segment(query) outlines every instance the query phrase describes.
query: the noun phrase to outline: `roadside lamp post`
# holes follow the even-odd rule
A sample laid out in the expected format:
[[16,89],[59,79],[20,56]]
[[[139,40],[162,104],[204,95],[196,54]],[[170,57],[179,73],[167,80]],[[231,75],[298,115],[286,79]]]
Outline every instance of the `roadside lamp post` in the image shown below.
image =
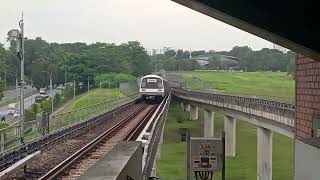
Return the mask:
[[47,71],[41,71],[44,73],[48,73],[49,74],[50,82],[50,90],[51,104],[51,109],[53,115],[53,96],[54,98],[53,94],[52,89],[53,91],[52,80],[52,73],[51,73]]
[[33,79],[31,77],[31,97],[30,95],[31,102],[31,106],[33,103],[33,99],[32,101],[33,97]]
[[22,13],[22,18],[19,22],[20,32],[18,29],[14,29],[10,30],[7,34],[8,36],[7,41],[11,42],[14,41],[16,42],[16,49],[17,57],[19,58],[20,62],[20,83],[19,81],[20,89],[20,116],[19,125],[20,129],[19,134],[19,140],[20,144],[24,144],[24,84],[25,86],[24,77],[24,28],[23,15]]
[[59,69],[63,69],[64,71],[64,86],[66,86],[67,80],[67,76],[66,78],[67,74],[66,76],[67,72],[65,66],[61,66],[63,67],[59,67]]
[[90,91],[90,86],[89,75],[88,77],[88,81],[87,79],[88,83],[88,94]]
[[73,100],[75,101],[76,87],[75,88],[76,85],[75,74],[74,75],[73,87],[74,95]]

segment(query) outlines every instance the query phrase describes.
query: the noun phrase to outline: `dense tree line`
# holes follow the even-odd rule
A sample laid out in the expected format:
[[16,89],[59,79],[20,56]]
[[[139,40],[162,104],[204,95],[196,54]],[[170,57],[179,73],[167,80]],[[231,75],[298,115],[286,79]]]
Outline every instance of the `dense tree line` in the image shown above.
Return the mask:
[[[278,50],[265,48],[258,51],[254,51],[247,46],[241,47],[235,47],[230,51],[186,51],[181,49],[176,51],[170,50],[162,54],[152,56],[148,56],[143,46],[138,42],[134,41],[118,45],[98,42],[93,44],[79,43],[49,43],[39,37],[37,39],[25,39],[25,70],[26,80],[29,84],[33,83],[35,87],[39,88],[44,87],[49,85],[49,74],[52,74],[53,84],[62,84],[65,80],[65,75],[68,82],[72,82],[74,78],[77,82],[82,82],[86,83],[89,77],[91,84],[98,84],[97,80],[109,85],[109,82],[114,81],[111,77],[118,77],[114,75],[119,73],[122,78],[127,74],[126,78],[133,76],[135,77],[163,69],[171,71],[182,70],[195,70],[199,69],[216,70],[224,70],[231,69],[247,71],[286,71],[292,75],[295,70],[295,53],[291,51],[285,53]],[[0,100],[4,89],[4,77],[6,77],[7,85],[15,85],[15,80],[20,77],[20,63],[15,54],[14,42],[11,42],[11,47],[7,50],[0,43]],[[202,66],[193,58],[203,56],[208,58],[209,64]],[[231,56],[237,58],[225,58]]]
[[[93,85],[95,77],[99,74],[118,73],[125,73],[136,77],[145,74],[150,73],[152,69],[150,59],[145,50],[139,42],[134,41],[118,45],[98,42],[93,44],[79,43],[65,43],[61,44],[57,43],[49,43],[39,37],[35,39],[25,39],[25,75],[31,79],[35,87],[39,88],[44,87],[49,85],[49,74],[52,74],[53,84],[60,84],[64,83],[65,75],[68,82],[73,81],[74,77],[77,82],[87,82],[88,76]],[[6,71],[8,85],[15,85],[15,79],[19,77],[19,61],[15,55],[15,50],[13,48],[6,50],[0,45],[0,74],[3,78]],[[13,41],[11,46],[15,47]],[[3,81],[0,86],[3,87]]]
[[[198,69],[217,70],[226,70],[231,69],[247,71],[288,71],[291,75],[294,71],[294,63],[296,54],[291,51],[285,53],[276,49],[272,49],[264,48],[258,51],[254,51],[250,48],[246,46],[242,47],[235,46],[231,51],[192,51],[192,52],[180,50],[175,51],[173,50],[168,51],[163,54],[153,56],[152,59],[154,66],[155,70],[159,69],[172,70],[194,70]],[[209,64],[200,67],[200,66],[196,61],[192,59],[199,56],[208,57]],[[192,57],[190,60],[190,52]]]

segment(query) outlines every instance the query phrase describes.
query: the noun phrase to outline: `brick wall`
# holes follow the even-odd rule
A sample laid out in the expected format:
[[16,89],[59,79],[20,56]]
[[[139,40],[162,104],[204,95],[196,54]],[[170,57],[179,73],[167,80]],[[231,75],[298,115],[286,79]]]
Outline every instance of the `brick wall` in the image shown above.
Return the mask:
[[313,59],[306,57],[302,55],[298,55],[296,61],[296,110],[295,117],[296,115],[295,122],[295,135],[297,139],[311,138],[314,134],[312,130],[313,125],[312,121],[315,117],[320,115],[320,60],[316,61]]

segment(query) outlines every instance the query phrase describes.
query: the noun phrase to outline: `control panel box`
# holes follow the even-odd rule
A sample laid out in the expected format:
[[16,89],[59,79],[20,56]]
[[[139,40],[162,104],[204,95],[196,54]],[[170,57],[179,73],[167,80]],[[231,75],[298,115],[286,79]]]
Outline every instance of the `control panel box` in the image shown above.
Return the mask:
[[223,165],[223,143],[221,138],[216,138],[196,137],[191,137],[190,140],[190,158],[191,170],[196,171],[222,171]]

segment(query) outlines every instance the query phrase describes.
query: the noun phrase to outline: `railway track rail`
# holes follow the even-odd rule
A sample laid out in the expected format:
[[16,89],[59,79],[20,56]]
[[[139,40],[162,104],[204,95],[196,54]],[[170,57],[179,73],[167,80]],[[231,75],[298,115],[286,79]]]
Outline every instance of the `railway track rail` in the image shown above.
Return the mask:
[[84,172],[90,167],[94,164],[115,145],[118,141],[124,141],[135,140],[139,135],[148,121],[149,121],[153,114],[159,107],[159,105],[146,105],[135,112],[126,117],[109,129],[72,155],[64,161],[50,171],[39,179],[77,179]]
[[127,103],[117,107],[110,111],[101,115],[95,117],[91,119],[69,127],[64,128],[52,134],[49,134],[45,136],[31,142],[23,145],[12,150],[0,154],[0,171],[3,171],[28,155],[40,150],[44,149],[52,144],[56,143],[68,138],[76,136],[86,131],[91,128],[96,126],[102,123],[107,119],[109,119],[119,112],[123,111],[128,108],[134,104],[138,102],[138,99],[132,99]]
[[94,164],[115,145],[118,141],[126,141],[135,140],[140,134],[149,120],[153,117],[157,109],[164,108],[163,103],[160,105],[146,105],[124,118],[116,124],[93,140],[92,141],[52,169],[46,174],[39,179],[76,179],[89,168]]

